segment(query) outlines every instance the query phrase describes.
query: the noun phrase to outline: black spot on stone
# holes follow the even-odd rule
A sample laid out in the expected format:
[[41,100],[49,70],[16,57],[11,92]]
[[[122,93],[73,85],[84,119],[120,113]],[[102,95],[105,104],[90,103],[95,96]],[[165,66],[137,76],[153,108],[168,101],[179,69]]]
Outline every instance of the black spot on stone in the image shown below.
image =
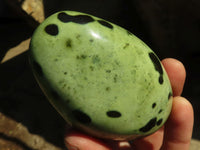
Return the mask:
[[45,28],[45,31],[47,34],[55,36],[59,33],[58,26],[54,24],[49,24],[51,25],[47,25]]
[[156,103],[153,103],[152,106],[152,108],[155,108],[156,107]]
[[173,96],[171,92],[168,94],[168,99],[169,101],[172,96]]
[[159,119],[157,122],[157,126],[158,126],[162,123],[163,119]]
[[159,82],[161,85],[164,81],[163,80],[163,76],[160,76],[159,78]]
[[91,16],[85,15],[79,15],[73,16],[66,14],[68,13],[62,12],[58,14],[58,18],[60,21],[65,23],[72,22],[80,24],[86,24],[94,21],[94,20]]
[[72,40],[70,39],[69,38],[66,42],[66,46],[70,48],[72,47]]
[[163,84],[163,70],[160,62],[158,58],[154,53],[150,52],[149,55],[149,56],[153,63],[156,71],[158,71],[160,75],[159,79],[159,83],[162,84]]
[[108,111],[107,114],[107,116],[113,118],[117,118],[121,117],[121,113],[117,111]]
[[161,108],[158,113],[160,114],[163,110]]
[[33,67],[35,71],[36,71],[39,76],[43,76],[43,74],[42,67],[35,61],[33,61]]
[[151,130],[156,124],[157,120],[156,116],[155,118],[153,118],[143,127],[139,129],[141,132],[147,132]]
[[109,23],[103,20],[98,20],[98,22],[102,25],[111,29],[113,29],[113,26]]
[[92,120],[91,119],[87,114],[79,110],[76,110],[72,111],[72,113],[75,118],[75,119],[84,124],[88,124],[91,123]]

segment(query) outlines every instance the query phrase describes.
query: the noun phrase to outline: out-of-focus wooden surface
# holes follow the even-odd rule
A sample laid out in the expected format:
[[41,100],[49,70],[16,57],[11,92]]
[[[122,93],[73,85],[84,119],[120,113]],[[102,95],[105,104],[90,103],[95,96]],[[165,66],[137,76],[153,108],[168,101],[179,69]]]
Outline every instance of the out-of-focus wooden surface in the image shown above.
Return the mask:
[[22,15],[32,23],[36,22],[40,23],[44,20],[45,16],[44,13],[44,9],[43,0],[6,0],[9,5],[14,9],[16,9],[14,10]]
[[3,63],[21,54],[29,49],[30,38],[26,40],[21,42],[20,44],[8,50],[2,60],[1,63]]
[[18,150],[25,149],[29,149],[48,150],[62,150],[61,148],[57,147],[50,143],[46,141],[45,140],[44,138],[38,135],[30,133],[25,126],[18,122],[8,117],[1,113],[0,114],[0,149],[2,150],[11,149],[15,150],[20,149]]

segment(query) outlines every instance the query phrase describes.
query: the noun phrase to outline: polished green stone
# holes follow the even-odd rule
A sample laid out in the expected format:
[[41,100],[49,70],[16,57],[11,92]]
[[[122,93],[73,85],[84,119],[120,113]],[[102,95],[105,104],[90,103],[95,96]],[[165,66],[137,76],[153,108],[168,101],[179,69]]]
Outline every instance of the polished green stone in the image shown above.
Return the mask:
[[90,134],[103,138],[107,138],[116,140],[133,139],[139,137],[148,135],[158,130],[165,122],[170,114],[172,102],[172,89],[167,75],[157,56],[145,43],[128,31],[114,24],[99,18],[84,13],[69,11],[62,11],[54,14],[46,19],[35,31],[30,44],[30,62],[37,80],[49,100],[68,123]]

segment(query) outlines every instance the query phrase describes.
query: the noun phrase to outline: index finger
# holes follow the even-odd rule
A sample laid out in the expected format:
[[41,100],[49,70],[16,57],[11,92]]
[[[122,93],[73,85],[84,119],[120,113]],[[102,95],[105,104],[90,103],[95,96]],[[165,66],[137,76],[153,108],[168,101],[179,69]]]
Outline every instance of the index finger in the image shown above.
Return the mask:
[[186,73],[184,65],[179,61],[175,59],[171,58],[167,58],[163,60],[162,59],[162,63],[167,73],[170,80],[173,92],[173,96],[180,96],[183,90],[184,82],[185,84]]

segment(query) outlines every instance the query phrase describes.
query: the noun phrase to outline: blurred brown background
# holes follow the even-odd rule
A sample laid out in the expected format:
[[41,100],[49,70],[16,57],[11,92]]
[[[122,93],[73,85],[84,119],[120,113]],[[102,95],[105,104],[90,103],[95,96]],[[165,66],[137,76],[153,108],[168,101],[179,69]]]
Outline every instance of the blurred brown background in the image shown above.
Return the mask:
[[[168,57],[172,57],[178,59],[184,63],[187,71],[187,78],[183,94],[193,105],[195,113],[195,123],[194,127],[193,138],[200,140],[200,78],[200,4],[200,0],[169,0],[167,1],[155,0],[75,0],[71,1],[67,0],[44,0],[44,15],[46,17],[59,10],[72,10],[84,12],[108,20],[125,28],[132,32],[150,46],[157,54],[162,59]],[[0,62],[2,62],[0,65],[0,112],[6,116],[26,127],[30,135],[38,135],[43,138],[47,144],[52,144],[59,148],[64,149],[63,138],[65,130],[65,122],[48,102],[39,88],[32,74],[28,63],[27,52],[29,40],[34,30],[43,18],[40,10],[33,10],[28,7],[23,10],[22,5],[28,0],[0,0]],[[14,134],[10,138],[1,128],[4,121],[0,120],[0,146],[1,144],[1,139],[6,139],[27,149],[32,147],[24,141],[24,143],[19,141]],[[15,54],[19,55],[6,61],[5,56],[9,58]],[[35,3],[40,3],[42,0],[35,0]],[[7,53],[10,49],[14,52]],[[34,12],[40,12],[39,15]],[[8,128],[14,130],[13,127]],[[20,42],[25,41],[24,44]]]

